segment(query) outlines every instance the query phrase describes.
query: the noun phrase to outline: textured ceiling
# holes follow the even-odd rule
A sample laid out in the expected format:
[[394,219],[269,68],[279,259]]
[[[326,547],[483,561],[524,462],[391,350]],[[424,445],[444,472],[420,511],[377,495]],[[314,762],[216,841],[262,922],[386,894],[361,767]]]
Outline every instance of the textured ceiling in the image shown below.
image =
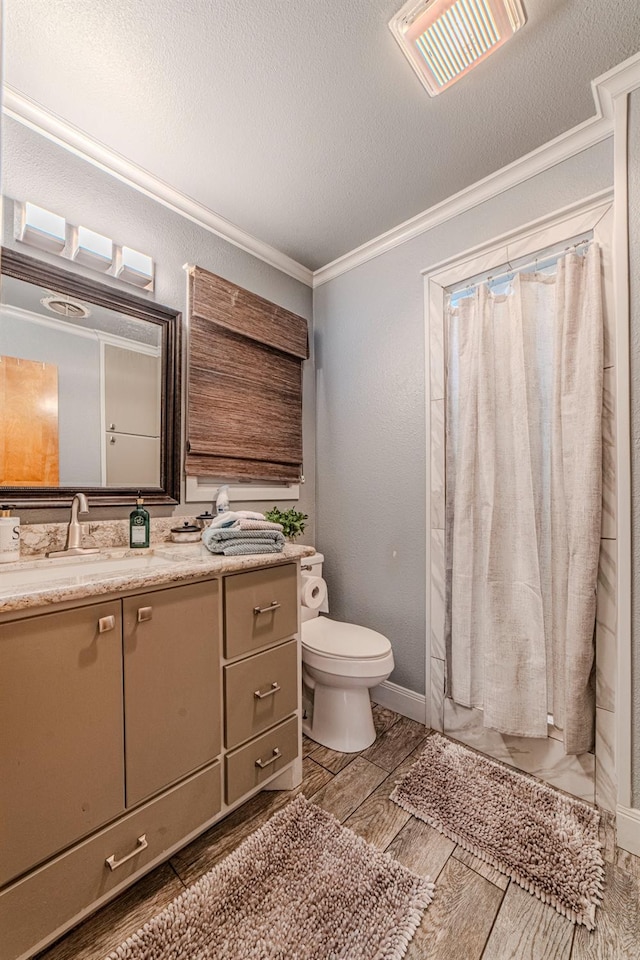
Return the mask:
[[243,229],[313,269],[323,265],[496,170],[594,114],[590,80],[640,50],[640,0],[524,0],[529,22],[504,48],[441,96],[430,100],[406,62],[386,25],[402,0],[93,0],[5,0],[4,79],[23,93]]

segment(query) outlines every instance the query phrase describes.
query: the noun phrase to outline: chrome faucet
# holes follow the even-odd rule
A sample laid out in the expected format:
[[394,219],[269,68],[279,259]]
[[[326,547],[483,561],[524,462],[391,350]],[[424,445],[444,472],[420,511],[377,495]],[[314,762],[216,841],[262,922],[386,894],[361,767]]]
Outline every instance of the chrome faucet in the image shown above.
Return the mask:
[[85,494],[80,492],[74,495],[71,507],[71,515],[67,530],[66,542],[64,550],[58,551],[53,551],[46,553],[47,557],[54,557],[73,556],[90,554],[94,554],[98,552],[97,548],[84,548],[81,546],[82,532],[82,526],[78,519],[79,514],[83,515],[88,514],[89,510],[87,499]]

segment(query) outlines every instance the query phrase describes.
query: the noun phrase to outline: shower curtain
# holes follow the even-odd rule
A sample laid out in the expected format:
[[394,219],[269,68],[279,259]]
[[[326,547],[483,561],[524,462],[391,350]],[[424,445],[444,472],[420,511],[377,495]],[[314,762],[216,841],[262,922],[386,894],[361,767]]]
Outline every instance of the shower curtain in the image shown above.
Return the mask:
[[595,609],[601,511],[601,428],[603,360],[603,322],[599,247],[593,242],[583,257],[573,252],[559,259],[555,276],[517,274],[510,292],[498,297],[484,284],[448,312],[446,533],[448,694],[458,703],[483,710],[484,724],[506,734],[546,738],[548,713],[563,731],[565,751],[575,755],[592,747],[595,706],[593,674]]

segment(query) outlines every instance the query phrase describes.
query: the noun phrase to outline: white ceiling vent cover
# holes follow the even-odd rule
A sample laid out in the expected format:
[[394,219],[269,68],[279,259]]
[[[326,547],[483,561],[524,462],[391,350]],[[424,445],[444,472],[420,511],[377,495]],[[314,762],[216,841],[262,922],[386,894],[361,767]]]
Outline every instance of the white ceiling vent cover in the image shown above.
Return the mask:
[[419,3],[410,0],[389,23],[389,27],[415,72],[431,96],[441,93],[480,63],[509,39],[524,25],[526,19],[521,0],[423,0]]

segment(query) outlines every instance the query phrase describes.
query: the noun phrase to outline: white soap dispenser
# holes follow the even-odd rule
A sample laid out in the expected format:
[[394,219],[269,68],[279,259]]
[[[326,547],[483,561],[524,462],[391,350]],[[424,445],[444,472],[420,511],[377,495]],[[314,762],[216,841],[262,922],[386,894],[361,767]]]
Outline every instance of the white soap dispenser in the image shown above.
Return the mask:
[[20,560],[20,519],[11,517],[12,505],[0,505],[0,563],[14,562]]

